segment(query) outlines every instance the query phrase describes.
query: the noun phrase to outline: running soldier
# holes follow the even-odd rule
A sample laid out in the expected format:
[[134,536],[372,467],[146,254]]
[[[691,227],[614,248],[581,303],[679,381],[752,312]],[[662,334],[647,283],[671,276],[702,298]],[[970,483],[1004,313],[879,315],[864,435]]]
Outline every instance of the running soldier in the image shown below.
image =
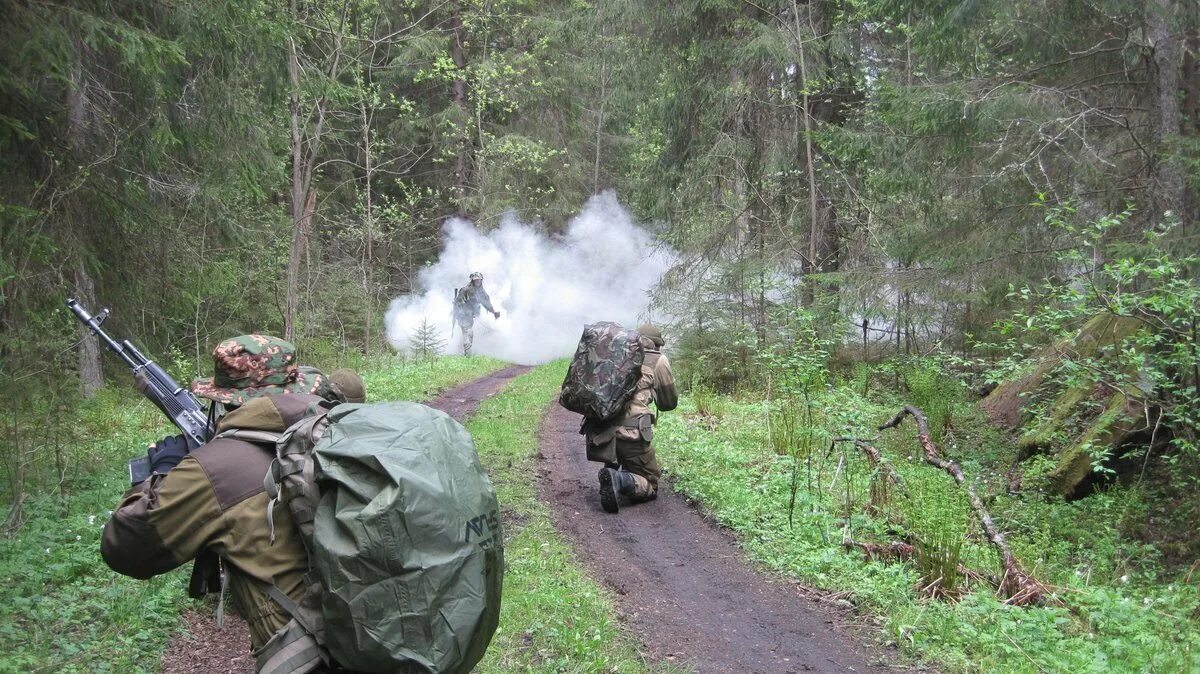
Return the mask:
[[482,285],[484,276],[478,272],[470,273],[468,284],[456,291],[454,300],[453,315],[455,322],[461,327],[463,338],[463,355],[470,355],[473,344],[474,332],[473,328],[475,319],[478,315],[481,307],[485,309],[497,319],[500,317],[500,312],[495,310],[488,294]]

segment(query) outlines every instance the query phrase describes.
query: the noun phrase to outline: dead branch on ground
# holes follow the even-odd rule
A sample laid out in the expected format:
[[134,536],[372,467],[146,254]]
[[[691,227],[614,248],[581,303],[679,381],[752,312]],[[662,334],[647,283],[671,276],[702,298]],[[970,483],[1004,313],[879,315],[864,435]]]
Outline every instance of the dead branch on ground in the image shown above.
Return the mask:
[[905,489],[900,477],[890,462],[886,461],[879,450],[871,444],[873,440],[844,436],[833,438],[832,444],[843,442],[852,443],[864,453],[872,467],[880,472],[888,482],[897,487]]
[[[896,541],[886,544],[863,542],[855,541],[851,539],[843,539],[843,547],[848,550],[858,549],[863,552],[868,560],[893,561],[912,561],[918,553],[915,545],[906,542]],[[980,582],[994,583],[994,579],[958,563],[957,571],[961,576],[971,581]]]
[[1009,604],[1024,606],[1044,603],[1047,592],[1045,586],[1031,577],[1021,566],[1013,554],[1003,534],[996,525],[971,483],[966,481],[962,469],[957,463],[944,458],[931,438],[927,418],[921,410],[912,406],[906,406],[892,419],[878,428],[881,430],[898,427],[905,415],[910,415],[915,419],[918,429],[918,440],[924,451],[925,461],[949,474],[961,486],[965,488],[970,502],[981,522],[986,536],[996,549],[1000,558],[1002,573],[999,583],[999,590]]

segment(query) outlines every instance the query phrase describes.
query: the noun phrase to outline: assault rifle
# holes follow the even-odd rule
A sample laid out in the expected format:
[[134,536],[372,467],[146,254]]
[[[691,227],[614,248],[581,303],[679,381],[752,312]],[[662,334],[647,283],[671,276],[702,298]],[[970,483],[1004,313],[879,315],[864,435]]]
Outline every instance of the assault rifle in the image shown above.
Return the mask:
[[[206,411],[191,391],[180,386],[165,370],[142,354],[127,340],[118,343],[102,329],[101,325],[109,314],[109,309],[103,309],[97,316],[93,316],[73,298],[69,298],[65,303],[90,332],[100,338],[107,348],[123,360],[133,373],[143,394],[161,410],[181,431],[189,450],[194,449],[207,442],[213,436],[213,428]],[[149,456],[143,456],[128,461],[131,484],[141,483],[150,473]]]

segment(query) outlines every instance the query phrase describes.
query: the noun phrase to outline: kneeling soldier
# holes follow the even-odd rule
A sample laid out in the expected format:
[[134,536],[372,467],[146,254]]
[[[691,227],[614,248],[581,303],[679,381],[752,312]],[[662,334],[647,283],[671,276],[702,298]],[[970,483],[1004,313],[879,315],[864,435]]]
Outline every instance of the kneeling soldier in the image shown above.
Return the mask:
[[672,372],[668,359],[660,350],[665,342],[660,329],[647,323],[637,329],[645,356],[636,388],[623,413],[613,425],[585,429],[588,460],[606,464],[598,473],[601,505],[606,512],[615,513],[619,511],[619,496],[625,496],[632,504],[655,499],[661,470],[656,460],[652,440],[656,414],[649,409],[652,402],[659,412],[674,410],[678,401]]

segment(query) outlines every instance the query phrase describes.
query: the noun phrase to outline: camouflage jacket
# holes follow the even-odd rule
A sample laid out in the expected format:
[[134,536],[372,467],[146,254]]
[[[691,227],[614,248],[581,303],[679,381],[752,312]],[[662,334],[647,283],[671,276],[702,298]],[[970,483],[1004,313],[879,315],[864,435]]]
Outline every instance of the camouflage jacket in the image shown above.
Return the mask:
[[626,406],[623,416],[614,423],[617,440],[636,441],[644,439],[634,420],[647,414],[653,422],[656,416],[649,406],[652,402],[658,411],[669,411],[677,408],[678,396],[670,364],[666,356],[662,354],[650,339],[642,337],[640,341],[645,355],[635,392]]
[[[214,553],[224,560],[234,607],[248,621],[254,649],[261,648],[291,617],[267,595],[267,585],[274,584],[298,603],[303,595],[302,577],[307,570],[307,555],[286,504],[274,507],[274,543],[267,522],[268,497],[262,483],[274,456],[268,448],[230,438],[219,438],[197,448],[166,474],[155,474],[126,493],[103,532],[101,550],[105,562],[116,572],[142,579],[168,572],[203,554]],[[308,415],[319,397],[302,394],[256,398],[222,418],[217,431],[239,428],[279,432]]]
[[454,306],[455,317],[461,321],[472,321],[478,316],[480,307],[490,312],[495,311],[488,294],[482,286],[477,287],[469,282],[467,285],[457,290],[455,295]]

